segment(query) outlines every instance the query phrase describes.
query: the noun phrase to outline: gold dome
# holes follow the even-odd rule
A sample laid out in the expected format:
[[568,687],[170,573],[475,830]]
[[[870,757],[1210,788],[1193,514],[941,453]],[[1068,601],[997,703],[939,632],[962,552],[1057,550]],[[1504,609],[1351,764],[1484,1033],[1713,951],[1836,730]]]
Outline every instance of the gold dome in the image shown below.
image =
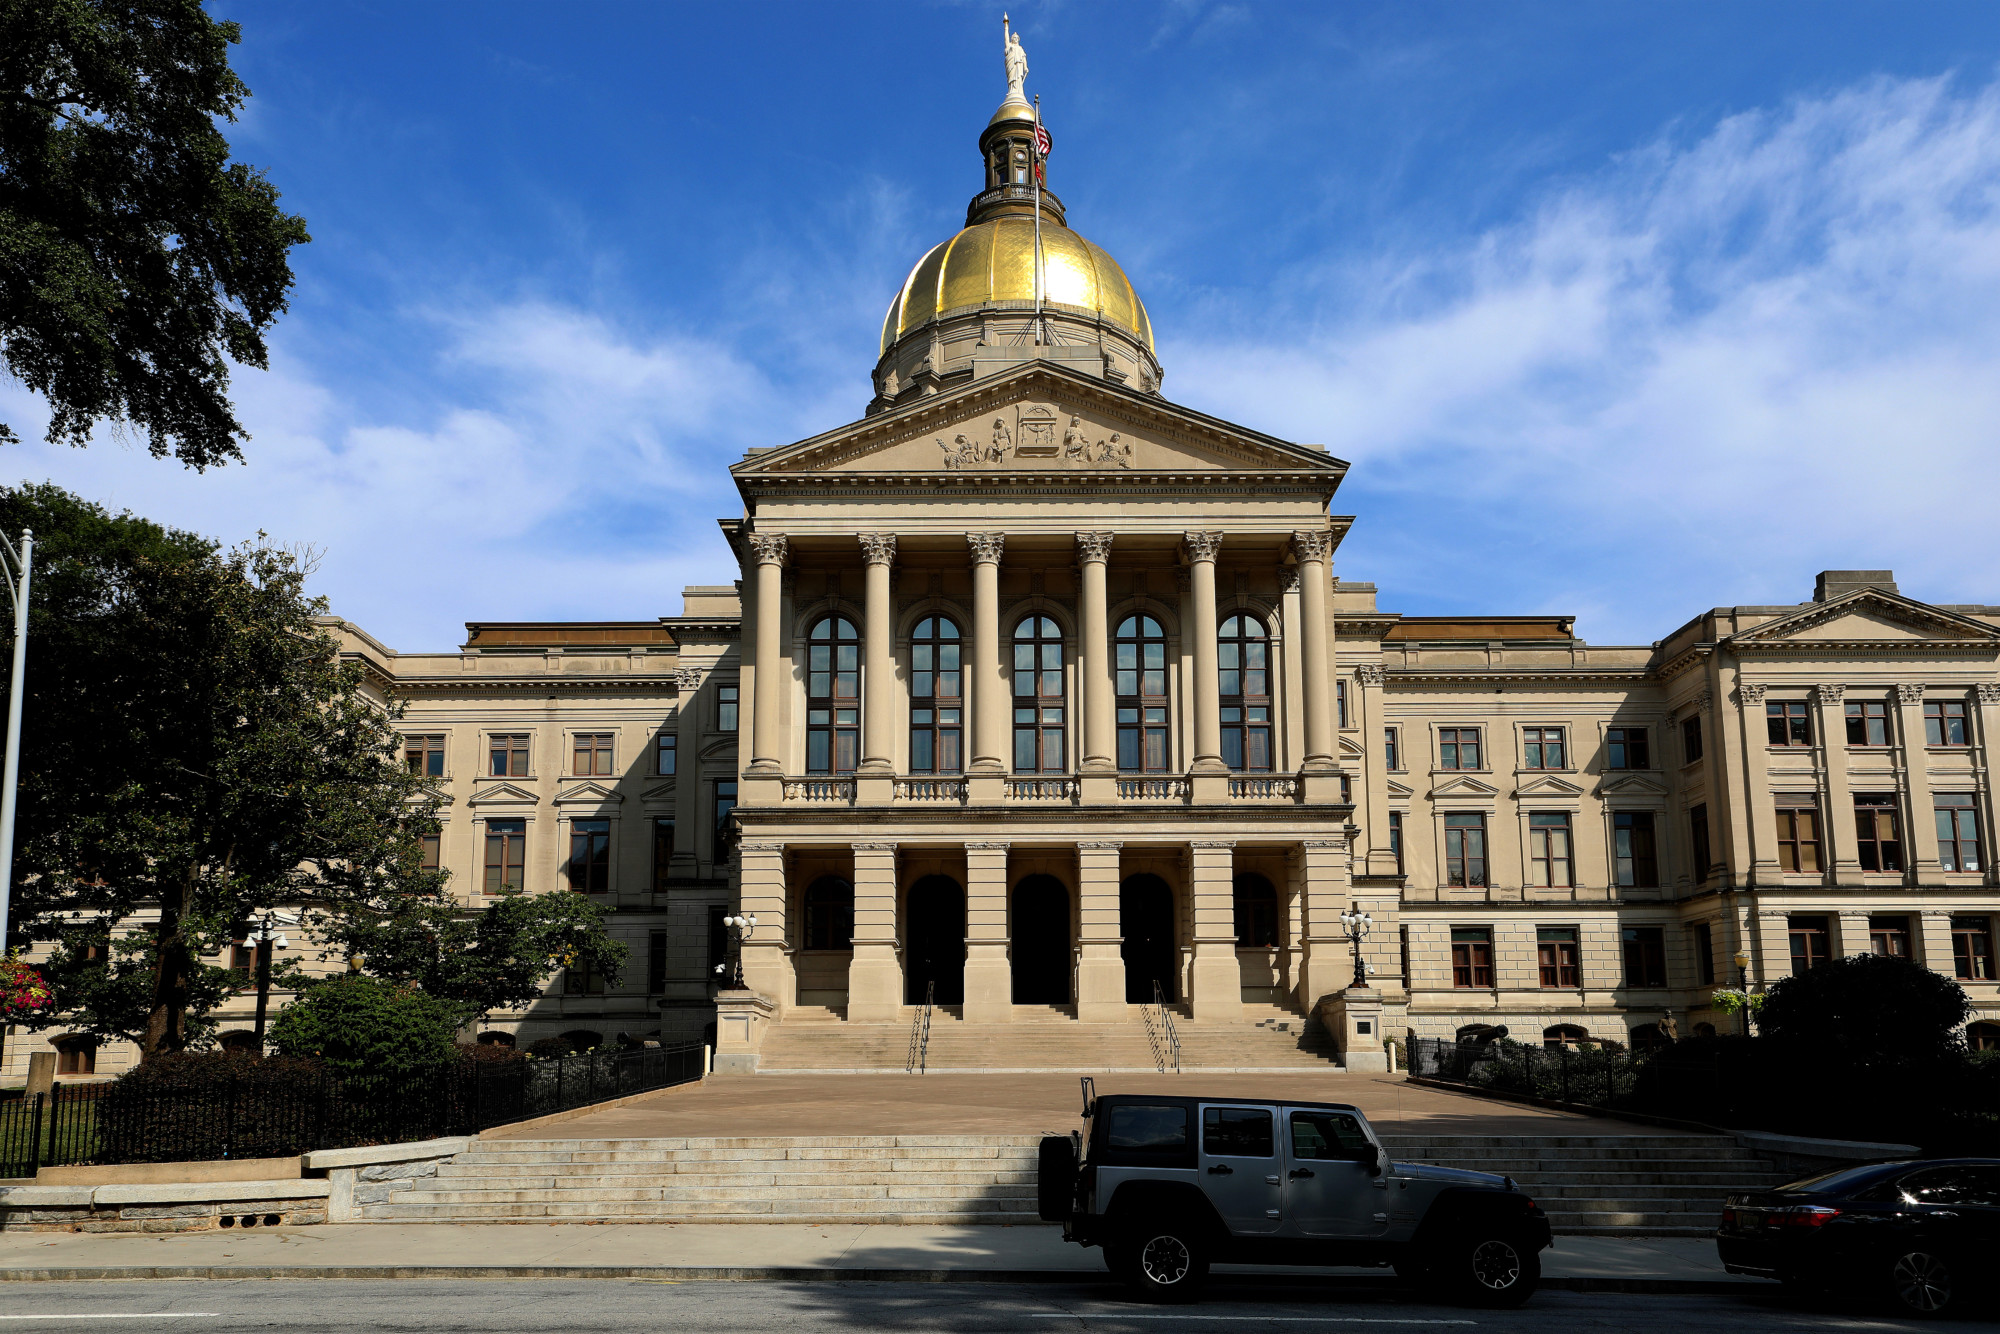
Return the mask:
[[[888,310],[880,347],[885,354],[902,335],[952,311],[1006,302],[1032,305],[1035,295],[1033,218],[1001,217],[971,225],[927,253],[916,265]],[[1132,333],[1150,352],[1154,347],[1148,315],[1123,271],[1108,253],[1073,231],[1044,220],[1043,229],[1047,306],[1084,311],[1109,321]]]

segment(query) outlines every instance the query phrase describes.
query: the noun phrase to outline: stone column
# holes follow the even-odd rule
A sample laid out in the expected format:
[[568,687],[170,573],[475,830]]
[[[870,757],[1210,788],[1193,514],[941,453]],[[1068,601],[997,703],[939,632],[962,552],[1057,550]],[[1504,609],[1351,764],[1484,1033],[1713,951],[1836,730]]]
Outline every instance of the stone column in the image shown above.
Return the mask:
[[899,1022],[902,1016],[903,976],[897,946],[897,845],[893,842],[859,842],[852,844],[854,864],[854,912],[853,949],[848,978],[847,1021],[865,1023]]
[[1928,773],[1928,756],[1923,714],[1923,686],[1919,684],[1897,685],[1898,717],[1898,749],[1906,777],[1906,853],[1914,882],[1936,884],[1941,874],[1935,808]]
[[1305,751],[1302,648],[1304,633],[1299,571],[1295,564],[1278,567],[1281,592],[1280,615],[1282,628],[1281,693],[1278,700],[1284,747],[1274,764],[1281,770],[1296,770],[1302,762]]
[[[698,877],[697,843],[702,807],[698,759],[700,740],[698,694],[704,675],[700,668],[689,666],[675,668],[676,692],[676,711],[672,725],[676,740],[673,814],[675,823],[673,851],[668,874],[673,878]],[[647,826],[644,837],[650,839],[653,831]]]
[[736,849],[740,872],[739,913],[757,918],[755,933],[743,944],[742,961],[745,988],[758,994],[773,1005],[773,1016],[781,1016],[791,1006],[796,993],[791,957],[786,948],[788,892],[784,843],[775,841],[745,840]]
[[896,678],[893,644],[893,616],[891,604],[891,573],[896,554],[896,537],[892,534],[869,533],[858,535],[865,563],[864,664],[863,755],[857,771],[857,803],[888,805],[893,797]]
[[1395,852],[1390,842],[1387,757],[1386,752],[1386,669],[1378,664],[1364,664],[1356,669],[1357,693],[1357,712],[1365,753],[1363,768],[1366,840],[1365,873],[1377,877],[1395,877],[1398,873]]
[[1000,533],[967,533],[973,561],[973,628],[970,660],[964,664],[965,683],[972,690],[973,736],[972,757],[967,769],[971,799],[980,804],[997,804],[1001,799],[1000,777],[1008,771],[1007,718],[1011,696],[1000,636],[998,579],[1005,535]]
[[1127,1020],[1120,906],[1121,842],[1092,842],[1077,844],[1080,933],[1077,984],[1077,1019],[1085,1023],[1113,1023]]
[[963,1017],[966,1022],[1006,1022],[1012,1019],[1011,968],[1009,953],[1007,882],[1009,846],[1008,842],[971,842],[966,844],[967,944]]
[[1776,808],[1769,777],[1769,746],[1764,684],[1742,682],[1739,670],[1737,696],[1745,779],[1744,821],[1749,859],[1748,884],[1767,887],[1779,884],[1781,872],[1776,853]]
[[1185,534],[1184,551],[1188,563],[1191,591],[1191,622],[1184,628],[1191,637],[1194,669],[1194,751],[1190,768],[1192,797],[1196,804],[1218,804],[1227,801],[1227,767],[1220,754],[1218,611],[1215,582],[1215,566],[1221,543],[1221,533],[1192,531]]
[[[1824,858],[1830,883],[1851,882],[1859,873],[1856,828],[1845,741],[1844,685],[1838,683],[1817,685],[1815,691],[1818,736],[1826,807],[1823,835]],[[1861,939],[1864,952],[1868,945],[1865,929]]]
[[788,555],[788,542],[783,534],[754,534],[748,539],[756,562],[757,621],[755,631],[757,662],[754,708],[754,744],[756,751],[747,772],[775,776],[782,774],[784,739],[780,722],[783,687],[790,677],[782,662],[782,574]]
[[1348,907],[1351,884],[1349,845],[1342,839],[1319,839],[1302,842],[1300,848],[1303,889],[1303,942],[1304,954],[1303,1008],[1310,1014],[1321,1000],[1343,990],[1351,983],[1353,974],[1351,949],[1338,916]]
[[[1084,702],[1084,746],[1079,771],[1080,775],[1116,775],[1115,734],[1115,679],[1108,620],[1107,565],[1113,534],[1106,532],[1078,532],[1075,536],[1081,579],[1081,613]],[[1108,800],[1114,793],[1086,793],[1086,801]]]
[[1332,674],[1332,641],[1329,612],[1329,567],[1332,542],[1330,533],[1324,530],[1294,532],[1293,549],[1300,571],[1304,637],[1302,652],[1306,725],[1304,771],[1330,772],[1336,769]]
[[1199,1022],[1241,1019],[1241,970],[1237,962],[1233,893],[1233,841],[1204,841],[1190,843],[1194,950],[1191,985],[1191,1017]]

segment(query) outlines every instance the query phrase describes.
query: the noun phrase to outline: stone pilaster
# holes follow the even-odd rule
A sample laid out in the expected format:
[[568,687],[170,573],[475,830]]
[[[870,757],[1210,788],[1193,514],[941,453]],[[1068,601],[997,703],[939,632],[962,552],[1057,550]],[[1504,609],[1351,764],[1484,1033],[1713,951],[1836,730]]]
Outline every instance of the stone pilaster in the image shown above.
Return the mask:
[[1012,992],[1009,947],[1008,872],[1009,844],[1005,842],[970,842],[965,844],[968,940],[965,973],[964,1019],[969,1022],[1004,1022],[1012,1019]]
[[1091,841],[1077,844],[1080,937],[1077,973],[1077,1019],[1087,1024],[1121,1022],[1129,1018],[1125,989],[1120,902],[1121,843]]
[[1194,950],[1191,992],[1191,1016],[1198,1021],[1233,1020],[1242,1017],[1241,974],[1236,955],[1233,884],[1233,841],[1202,841],[1190,843]]
[[894,842],[858,842],[853,844],[855,904],[852,959],[849,967],[847,1019],[851,1022],[897,1022],[903,1014],[903,977],[898,948],[897,879],[897,848]]

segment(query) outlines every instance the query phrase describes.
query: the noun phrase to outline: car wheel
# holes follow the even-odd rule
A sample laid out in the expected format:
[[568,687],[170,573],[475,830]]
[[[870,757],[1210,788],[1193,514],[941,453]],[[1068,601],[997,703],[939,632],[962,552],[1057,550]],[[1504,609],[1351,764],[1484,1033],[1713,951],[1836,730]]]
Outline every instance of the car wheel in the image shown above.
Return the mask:
[[1141,1300],[1159,1303],[1193,1301],[1208,1273],[1209,1261],[1206,1246],[1192,1228],[1172,1224],[1136,1230],[1106,1256],[1113,1266]]
[[1894,1260],[1890,1269],[1890,1298],[1895,1308],[1904,1314],[1927,1317],[1945,1314],[1955,1304],[1956,1288],[1949,1264],[1933,1252],[1918,1250],[1903,1253]]
[[1430,1268],[1446,1280],[1462,1300],[1474,1305],[1490,1307],[1512,1307],[1525,1303],[1540,1282],[1539,1254],[1519,1233],[1501,1228],[1466,1230],[1452,1240]]

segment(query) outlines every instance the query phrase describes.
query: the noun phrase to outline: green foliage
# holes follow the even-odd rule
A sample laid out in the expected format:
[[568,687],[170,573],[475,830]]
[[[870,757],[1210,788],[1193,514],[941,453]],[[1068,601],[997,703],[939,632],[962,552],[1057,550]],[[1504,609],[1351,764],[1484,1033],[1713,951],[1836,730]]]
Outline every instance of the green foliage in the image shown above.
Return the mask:
[[1964,990],[1955,981],[1905,959],[1869,954],[1836,959],[1774,983],[1757,1015],[1761,1034],[1775,1045],[1873,1071],[1878,1076],[1893,1068],[1955,1060],[1963,1048],[1959,1030],[1972,1012]]
[[[309,239],[303,220],[278,208],[278,193],[259,170],[232,161],[219,122],[234,120],[249,91],[229,68],[227,47],[240,39],[237,24],[210,20],[198,0],[0,0],[0,341],[7,369],[52,406],[48,439],[82,446],[100,420],[130,425],[146,435],[151,452],[202,468],[240,456],[241,430],[228,399],[228,361],[265,367],[264,333],[284,310],[292,281],[288,251]],[[0,443],[17,438],[0,424]]]
[[347,975],[315,983],[280,1013],[269,1032],[270,1046],[282,1055],[320,1059],[337,1075],[394,1078],[440,1073],[459,1061],[455,1032],[468,1016],[464,1008],[410,986],[363,975]]

